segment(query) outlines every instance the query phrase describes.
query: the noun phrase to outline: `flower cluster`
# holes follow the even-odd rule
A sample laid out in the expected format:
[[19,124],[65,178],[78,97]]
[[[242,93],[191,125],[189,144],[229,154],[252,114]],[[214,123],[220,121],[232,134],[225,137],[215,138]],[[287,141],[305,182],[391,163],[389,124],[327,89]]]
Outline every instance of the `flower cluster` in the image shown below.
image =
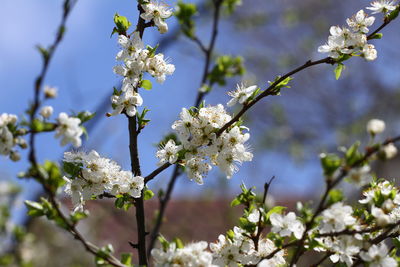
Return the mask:
[[132,38],[119,34],[118,41],[122,48],[117,54],[116,59],[123,62],[123,65],[118,65],[114,67],[114,72],[123,77],[123,82],[121,91],[116,91],[111,99],[114,112],[109,115],[116,115],[125,111],[128,116],[132,116],[136,115],[136,107],[143,105],[143,100],[136,90],[144,72],[147,72],[156,79],[159,83],[163,83],[166,79],[166,75],[171,75],[175,70],[174,65],[168,64],[168,60],[165,60],[163,53],[155,54],[155,49],[150,47],[144,48],[144,45],[139,35],[139,33],[135,32]]
[[346,20],[347,23],[350,28],[345,27],[333,26],[330,29],[330,35],[327,44],[323,45],[318,48],[318,51],[322,53],[329,53],[329,56],[336,59],[344,55],[359,55],[363,57],[367,60],[375,60],[377,56],[377,52],[375,49],[374,45],[366,43],[368,40],[366,35],[369,31],[368,27],[369,27],[375,22],[375,17],[369,16],[363,10],[359,10],[353,17]]
[[173,123],[172,128],[177,133],[179,141],[182,143],[182,147],[185,151],[183,163],[185,165],[188,176],[191,180],[195,180],[199,184],[203,184],[203,179],[211,169],[211,165],[218,166],[226,175],[229,179],[238,169],[237,164],[247,161],[251,161],[253,156],[244,143],[250,138],[250,133],[242,133],[248,128],[236,125],[230,128],[217,137],[216,132],[233,118],[225,111],[224,106],[220,104],[215,106],[202,107],[198,109],[187,109],[183,108],[180,114],[180,119]]
[[212,253],[206,250],[208,247],[208,243],[204,241],[199,241],[201,242],[192,243],[182,248],[177,248],[175,243],[168,244],[168,248],[164,249],[152,249],[151,253],[154,259],[155,267],[172,266],[176,266],[199,267],[218,267],[212,263],[213,259]]
[[90,200],[94,196],[102,195],[104,192],[108,192],[114,195],[124,194],[128,194],[135,198],[140,197],[144,184],[144,179],[139,176],[133,176],[132,172],[121,170],[121,167],[116,163],[109,159],[101,157],[95,150],[88,153],[80,152],[68,152],[64,153],[64,169],[68,172],[68,177],[63,177],[67,181],[67,185],[65,192],[72,197],[72,200],[75,210],[82,210],[86,200]]
[[160,2],[150,1],[151,2],[146,2],[141,5],[144,11],[145,12],[141,14],[141,16],[144,20],[153,21],[155,26],[156,26],[161,34],[166,33],[168,30],[168,26],[164,19],[166,19],[172,16],[173,13],[171,8],[170,8],[164,3]]
[[[229,237],[221,234],[218,238],[218,242],[210,244],[210,248],[213,253],[214,259],[214,264],[221,267],[228,266],[238,266],[238,264],[247,265],[255,265],[276,249],[274,242],[267,238],[261,238],[258,242],[258,248],[256,251],[254,242],[244,230],[235,226]],[[282,265],[286,263],[283,257],[284,251],[282,250],[269,259],[261,262],[259,266],[275,266]]]
[[9,156],[11,160],[16,161],[20,160],[20,154],[13,148],[18,144],[22,149],[27,147],[26,141],[21,137],[17,135],[17,116],[12,114],[4,113],[0,115],[0,155]]
[[292,235],[292,233],[294,234],[295,238],[300,239],[304,233],[305,229],[304,225],[297,219],[295,213],[293,212],[289,212],[286,216],[276,213],[271,214],[270,219],[271,225],[272,223],[272,227],[271,231],[274,232],[278,233],[279,235],[283,237]]
[[66,113],[62,112],[63,113],[60,113],[57,120],[58,124],[57,128],[56,129],[56,133],[55,138],[61,137],[61,145],[64,146],[69,143],[70,143],[75,147],[80,147],[82,143],[81,136],[83,133],[83,129],[80,127],[81,121],[79,118],[73,117],[69,117]]

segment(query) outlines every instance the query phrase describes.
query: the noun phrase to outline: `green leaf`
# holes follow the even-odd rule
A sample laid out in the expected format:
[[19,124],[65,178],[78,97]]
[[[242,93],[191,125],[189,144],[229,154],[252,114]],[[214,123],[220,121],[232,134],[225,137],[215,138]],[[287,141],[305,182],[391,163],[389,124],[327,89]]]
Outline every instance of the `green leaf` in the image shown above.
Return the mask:
[[377,33],[375,34],[368,39],[380,39],[384,36],[383,35],[382,33]]
[[114,201],[116,202],[114,203],[116,208],[123,208],[123,207],[125,203],[125,201],[123,197],[122,198],[118,198]]
[[151,90],[152,88],[152,84],[150,80],[142,80],[140,84],[140,87],[143,88],[147,90]]
[[181,25],[181,29],[182,31],[187,37],[192,38],[195,36],[195,22],[193,17],[197,14],[197,7],[195,4],[191,3],[185,3],[181,1],[177,3],[175,15],[178,20],[179,24]]
[[31,216],[35,216],[33,217],[39,216],[43,216],[44,214],[43,207],[40,203],[28,200],[25,200],[24,203],[26,206],[28,210],[28,215]]
[[346,152],[345,156],[346,162],[349,166],[353,165],[354,163],[360,160],[363,156],[359,151],[360,142],[358,141],[352,145]]
[[83,219],[87,218],[89,215],[90,214],[86,211],[82,212],[76,212],[71,214],[70,217],[71,221],[74,223],[76,223]]
[[157,44],[154,48],[149,45],[146,46],[147,50],[149,50],[148,57],[154,57],[154,56],[156,53],[157,47],[158,49],[159,44]]
[[230,205],[231,205],[231,207],[237,206],[241,204],[241,202],[238,198],[234,198]]
[[341,158],[335,154],[328,154],[322,153],[320,156],[321,163],[324,173],[325,176],[331,176],[341,165]]
[[31,126],[31,130],[34,132],[46,132],[55,130],[56,126],[56,124],[45,122],[42,121],[38,119],[34,119]]
[[267,212],[266,217],[268,220],[269,218],[271,215],[271,214],[276,213],[281,214],[286,208],[287,207],[280,206],[276,206],[274,207]]
[[387,17],[389,21],[393,20],[398,17],[399,13],[400,7],[398,7],[390,13]]
[[48,50],[39,45],[36,46],[36,47],[41,54],[45,62],[46,61],[47,61],[49,57],[49,53]]
[[166,240],[164,236],[160,234],[158,237],[158,239],[163,248],[164,252],[165,251],[168,249],[170,245],[168,241]]
[[131,253],[122,253],[121,256],[121,263],[127,265],[127,266],[131,266],[132,262],[132,257]]
[[176,245],[176,248],[180,249],[184,248],[184,245],[182,241],[180,241],[182,240],[178,238],[174,238],[173,241]]
[[150,199],[154,196],[154,192],[151,190],[147,188],[145,189],[143,195],[144,193],[144,200],[148,200]]
[[344,198],[342,191],[338,189],[334,189],[330,191],[329,192],[328,197],[329,195],[328,201],[328,205],[331,205],[338,202],[342,201]]
[[79,113],[75,116],[81,120],[81,124],[82,123],[86,122],[92,119],[96,114],[97,113],[92,113],[87,111],[83,111]]
[[111,36],[115,33],[126,35],[127,30],[128,30],[131,25],[131,24],[128,19],[124,16],[120,16],[117,12],[114,16],[114,22],[116,26],[116,28],[114,28],[111,34]]
[[336,68],[334,70],[336,80],[337,80],[340,78],[343,68],[344,70],[344,65],[342,63],[338,63]]
[[74,178],[78,177],[81,171],[82,165],[83,164],[79,164],[70,162],[63,162],[63,170],[73,178]]

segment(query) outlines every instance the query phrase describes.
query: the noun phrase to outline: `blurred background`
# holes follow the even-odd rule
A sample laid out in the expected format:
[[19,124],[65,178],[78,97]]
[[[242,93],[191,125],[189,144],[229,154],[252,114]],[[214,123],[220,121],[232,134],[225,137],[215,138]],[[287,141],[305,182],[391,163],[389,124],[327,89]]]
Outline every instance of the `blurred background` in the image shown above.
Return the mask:
[[[282,90],[282,95],[267,98],[258,104],[246,115],[244,124],[251,129],[250,145],[254,154],[253,162],[242,164],[239,172],[228,181],[218,170],[210,172],[202,186],[190,181],[183,175],[178,180],[162,231],[169,238],[179,235],[185,240],[212,240],[235,224],[235,215],[240,214],[240,209],[229,209],[229,201],[239,190],[241,183],[261,189],[263,184],[272,177],[276,177],[269,193],[276,202],[293,207],[296,201],[309,201],[318,196],[324,185],[318,155],[322,152],[337,152],[338,146],[349,146],[356,140],[368,141],[365,129],[366,122],[373,118],[385,119],[387,126],[384,138],[400,133],[399,109],[400,105],[400,51],[396,48],[400,42],[398,31],[400,21],[396,20],[383,30],[383,39],[372,41],[378,51],[378,59],[372,63],[356,57],[346,62],[346,67],[339,81],[334,80],[333,66],[323,65],[307,69],[295,76],[290,88]],[[229,16],[223,14],[214,55],[242,56],[247,70],[245,76],[229,79],[227,86],[214,88],[206,98],[208,104],[226,103],[229,99],[226,93],[234,89],[237,82],[243,81],[265,88],[277,75],[284,74],[308,60],[326,57],[316,52],[318,47],[327,41],[330,25],[343,25],[346,19],[368,5],[370,1],[320,0],[243,0],[244,4]],[[116,36],[110,37],[115,13],[126,16],[134,23],[137,19],[136,1],[128,0],[110,1],[84,0],[77,3],[67,24],[67,32],[51,63],[45,84],[58,87],[58,98],[45,103],[54,106],[55,113],[87,110],[98,114],[89,126],[89,139],[85,141],[84,150],[96,149],[101,155],[112,158],[126,169],[130,168],[127,121],[124,116],[106,117],[111,108],[109,100],[114,86],[121,81],[112,71],[118,49]],[[0,112],[12,113],[22,117],[33,96],[33,82],[41,68],[41,57],[34,46],[52,43],[60,20],[62,1],[49,1],[2,0],[0,12]],[[192,107],[199,88],[205,59],[196,45],[181,34],[175,17],[168,20],[170,31],[162,36],[154,29],[145,30],[144,42],[153,46],[160,42],[159,51],[166,55],[176,67],[175,73],[162,85],[153,82],[153,90],[141,92],[151,122],[139,136],[142,171],[145,176],[156,168],[156,145],[171,128],[182,107]],[[21,200],[36,198],[40,193],[40,186],[29,180],[19,180],[15,177],[28,166],[25,153],[20,161],[16,163],[0,156],[0,193],[7,190],[5,181],[11,181],[21,192],[6,203],[14,207],[10,215],[13,223],[23,224],[35,234],[27,240],[30,251],[25,257],[35,257],[33,266],[92,266],[92,258],[81,255],[83,250],[68,235],[42,220],[28,220]],[[80,225],[84,233],[101,245],[111,242],[118,251],[131,250],[127,242],[134,239],[134,212],[122,213],[112,208],[114,204],[102,201],[106,203],[90,203],[91,218]],[[65,150],[51,133],[38,136],[38,154],[40,161],[61,159]],[[196,17],[197,35],[207,44],[210,36],[212,8],[207,1],[197,0],[200,12]],[[394,180],[399,173],[400,161],[396,159],[389,163],[377,164],[374,169],[378,176]],[[161,174],[148,185],[154,191],[167,186],[172,168]],[[150,227],[158,205],[156,198],[147,204],[148,223]],[[378,15],[373,30],[381,24],[383,18]],[[348,193],[354,190],[351,185],[346,185]],[[204,218],[204,209],[211,211]],[[176,3],[167,1],[172,7]]]

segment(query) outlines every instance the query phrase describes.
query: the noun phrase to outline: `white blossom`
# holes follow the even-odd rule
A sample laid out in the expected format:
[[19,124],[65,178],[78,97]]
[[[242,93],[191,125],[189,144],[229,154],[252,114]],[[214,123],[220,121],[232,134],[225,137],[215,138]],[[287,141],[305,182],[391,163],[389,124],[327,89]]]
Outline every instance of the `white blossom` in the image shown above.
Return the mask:
[[346,21],[349,27],[350,27],[356,32],[360,31],[360,32],[364,33],[368,33],[369,31],[368,27],[369,27],[374,23],[375,19],[375,17],[368,17],[368,15],[363,11],[365,10],[359,10],[352,18],[348,18]]
[[372,11],[373,11],[372,14],[381,13],[386,13],[392,11],[396,9],[396,6],[395,1],[387,0],[378,0],[371,3],[371,7],[368,7],[366,8]]
[[373,135],[379,134],[383,132],[385,129],[385,122],[381,120],[377,119],[371,119],[367,124],[367,132],[368,132]]
[[318,47],[318,52],[324,53],[328,53],[331,58],[339,58],[344,55],[359,55],[370,61],[376,59],[377,53],[373,45],[367,43],[367,37],[366,35],[369,31],[368,27],[374,23],[375,19],[374,17],[368,17],[366,13],[362,10],[359,10],[352,18],[348,18],[346,21],[350,28],[335,26],[330,26],[330,35],[326,44]]
[[175,243],[171,243],[166,250],[156,248],[151,251],[154,261],[156,267],[218,267],[212,263],[213,258],[212,253],[206,250],[208,246],[208,243],[204,241],[189,244],[182,248],[176,248]]
[[374,267],[394,267],[398,266],[396,260],[392,258],[388,255],[388,250],[387,246],[383,243],[379,243],[381,244],[375,245],[375,244],[370,247],[367,252],[362,252],[360,253],[360,257],[365,261],[369,263],[369,266]]
[[0,155],[9,156],[10,160],[16,161],[20,160],[20,154],[13,148],[17,145],[23,148],[26,148],[26,144],[25,140],[21,137],[14,136],[12,129],[15,129],[17,127],[17,123],[18,117],[13,114],[2,113],[0,116]]
[[94,196],[98,196],[106,191],[115,195],[122,194],[128,194],[135,198],[140,197],[144,185],[144,181],[143,177],[137,176],[133,176],[132,172],[121,170],[121,167],[115,162],[109,159],[101,157],[95,150],[88,153],[80,152],[64,152],[64,163],[68,163],[80,168],[79,174],[75,177],[70,176],[64,178],[67,182],[65,192],[71,196],[75,210],[82,210],[85,201],[89,200]]
[[137,111],[137,107],[142,105],[143,104],[143,100],[141,96],[139,94],[132,90],[127,90],[126,92],[122,92],[121,95],[113,95],[111,98],[112,103],[114,107],[114,111],[109,115],[115,115],[120,114],[124,111],[125,111],[127,115],[131,117],[135,116]]
[[43,118],[49,118],[53,113],[53,107],[51,106],[43,106],[40,111],[41,112],[39,112],[42,117],[43,115]]
[[144,45],[139,35],[139,33],[135,32],[134,31],[133,35],[132,39],[131,39],[124,35],[119,35],[118,38],[118,42],[122,48],[118,53],[116,57],[117,60],[124,60],[132,57],[136,57],[144,47]]
[[362,49],[362,54],[363,56],[366,60],[371,61],[375,60],[377,57],[377,52],[374,45],[370,44],[365,44]]
[[247,87],[242,84],[238,84],[237,87],[238,88],[234,91],[228,92],[228,95],[233,98],[227,103],[227,106],[232,106],[238,103],[242,104],[246,102],[251,95],[256,91],[257,87],[256,85],[251,86]]
[[380,226],[384,226],[390,223],[391,223],[391,219],[389,215],[387,214],[381,209],[374,206],[372,206],[371,211],[372,216],[374,216],[378,225]]
[[165,3],[157,2],[156,2],[152,0],[148,3],[142,4],[142,7],[144,11],[145,12],[141,14],[141,18],[145,19],[146,20],[153,20],[153,21],[155,25],[158,29],[160,33],[166,33],[168,30],[168,26],[164,19],[166,19],[172,16],[172,9],[168,8]]
[[58,89],[55,87],[51,87],[47,85],[45,85],[43,90],[46,98],[55,98],[57,97],[57,93]]
[[246,161],[252,161],[253,155],[246,143],[250,136],[249,132],[245,132],[248,128],[241,126],[235,126],[225,131],[217,137],[216,132],[222,127],[229,122],[232,118],[226,111],[223,105],[219,104],[220,105],[203,107],[198,110],[188,110],[184,108],[180,114],[180,119],[174,122],[172,128],[177,134],[179,140],[182,144],[183,149],[187,150],[185,155],[186,161],[186,169],[190,179],[194,179],[199,183],[203,182],[203,178],[211,168],[211,164],[217,166],[225,173],[228,179],[239,169],[239,165]]
[[353,265],[353,258],[358,254],[360,250],[360,246],[363,244],[358,240],[352,236],[348,235],[344,235],[333,238],[325,238],[323,241],[323,245],[330,251],[334,253],[329,257],[333,263],[342,262],[346,263],[348,267]]
[[159,160],[158,165],[160,166],[167,162],[171,164],[173,164],[177,161],[178,157],[178,152],[182,149],[182,145],[176,145],[174,140],[170,139],[168,142],[157,151],[156,156]]
[[285,236],[289,236],[293,233],[296,238],[299,239],[301,238],[305,230],[305,228],[303,224],[297,219],[295,213],[293,212],[289,212],[286,216],[276,213],[271,214],[270,219],[272,226],[272,227],[271,231],[277,233],[283,237]]
[[388,143],[390,144],[383,146],[381,150],[382,150],[384,154],[386,159],[391,159],[395,157],[397,155],[398,151],[397,147],[392,143]]
[[66,113],[62,112],[63,113],[60,113],[57,120],[58,120],[58,125],[56,129],[56,133],[55,138],[61,137],[61,145],[64,146],[69,143],[70,143],[75,147],[80,147],[82,142],[80,137],[83,133],[83,129],[79,126],[81,122],[80,118],[69,117]]
[[372,177],[371,172],[370,174],[371,169],[369,165],[364,165],[364,166],[357,168],[353,168],[348,172],[347,179],[351,182],[359,186],[363,186],[366,185],[372,181]]
[[254,249],[254,245],[253,241],[244,235],[245,231],[237,227],[234,227],[233,232],[234,235],[232,239],[228,238],[223,235],[219,235],[217,243],[210,243],[210,248],[213,253],[214,259],[213,263],[220,267],[231,266],[239,266],[239,264],[254,264],[258,262],[259,257],[256,250]]
[[352,216],[353,210],[351,206],[343,205],[343,202],[337,202],[322,212],[322,220],[320,228],[320,232],[323,233],[338,232],[342,231],[346,229],[346,227],[354,225],[356,223],[356,219]]
[[155,78],[156,78],[157,82],[162,83],[166,80],[166,75],[171,75],[173,74],[175,70],[175,66],[173,64],[169,64],[168,62],[169,61],[164,59],[164,55],[160,53],[148,58],[145,63],[145,68],[148,73]]

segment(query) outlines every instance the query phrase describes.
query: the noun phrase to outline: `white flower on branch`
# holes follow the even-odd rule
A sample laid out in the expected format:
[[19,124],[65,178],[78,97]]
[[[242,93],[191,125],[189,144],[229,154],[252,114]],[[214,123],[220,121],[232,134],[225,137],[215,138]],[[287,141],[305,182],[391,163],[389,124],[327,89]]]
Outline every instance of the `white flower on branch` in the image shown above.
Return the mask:
[[142,105],[143,104],[143,100],[141,96],[133,90],[127,90],[126,92],[122,92],[122,94],[120,95],[113,95],[111,98],[112,103],[114,108],[114,111],[109,115],[116,115],[121,114],[124,110],[128,116],[131,117],[135,116],[137,111],[137,107]]
[[81,120],[78,118],[70,117],[65,113],[63,112],[59,114],[57,121],[58,121],[58,125],[56,129],[56,133],[55,138],[61,137],[61,145],[64,146],[69,143],[70,143],[75,147],[80,147],[82,143],[81,138],[80,138],[83,133],[83,131],[81,127],[80,126]]
[[374,135],[382,133],[385,129],[385,122],[381,120],[377,119],[371,119],[367,124],[367,132],[371,134],[372,135]]
[[372,181],[372,177],[371,172],[370,174],[371,169],[369,165],[364,165],[364,166],[357,168],[352,168],[348,173],[347,178],[349,181],[350,182],[355,184],[359,186],[362,186],[366,185]]
[[168,7],[165,3],[159,2],[151,1],[148,3],[142,4],[142,7],[145,12],[141,14],[141,18],[142,18],[149,21],[153,20],[153,21],[155,25],[158,29],[161,34],[166,33],[168,30],[168,26],[164,19],[166,19],[172,16],[172,9]]
[[10,114],[4,113],[0,115],[0,154],[8,156],[12,151],[13,146],[16,145],[16,140],[8,127],[9,125],[14,127],[17,121],[17,116],[12,114]]
[[225,237],[224,235],[219,235],[217,243],[210,243],[210,248],[213,253],[214,259],[213,263],[217,265],[222,267],[229,266],[241,266],[238,264],[255,264],[258,260],[257,251],[255,251],[253,241],[247,237],[243,235],[244,231],[238,227],[234,227],[233,234],[234,234],[233,239]]
[[113,161],[102,157],[94,150],[89,153],[79,152],[68,152],[64,153],[64,162],[75,165],[73,166],[80,169],[79,173],[74,177],[69,173],[69,177],[65,177],[67,184],[65,191],[72,197],[72,201],[74,205],[75,210],[82,210],[85,201],[90,200],[93,196],[97,196],[105,192],[109,192],[115,195],[122,194],[128,194],[135,198],[140,197],[144,184],[144,179],[139,176],[133,176],[132,172],[128,171],[123,171],[119,165]]
[[173,64],[169,64],[168,61],[170,60],[165,60],[163,54],[160,53],[156,55],[147,59],[145,63],[145,68],[148,73],[155,78],[156,78],[157,82],[162,83],[166,80],[166,75],[171,75],[173,74],[175,70],[175,66]]
[[354,225],[357,219],[352,216],[353,210],[351,206],[345,205],[341,202],[337,202],[327,209],[322,212],[322,220],[320,228],[320,232],[323,233],[339,232],[345,230],[346,227]]
[[368,33],[369,31],[368,27],[369,27],[374,23],[375,19],[373,16],[369,17],[368,16],[364,11],[365,10],[359,10],[352,18],[348,18],[346,21],[349,27],[351,27],[355,32]]
[[157,151],[156,156],[159,160],[158,165],[160,166],[167,162],[171,164],[173,164],[177,161],[178,157],[178,152],[182,149],[182,145],[176,145],[174,140],[170,139],[168,142]]
[[395,157],[397,155],[398,151],[397,147],[392,143],[389,144],[385,146],[383,146],[381,150],[382,150],[384,154],[386,159],[391,159]]
[[[263,238],[259,240],[258,245],[258,249],[257,253],[258,257],[262,258],[266,258],[269,255],[274,251],[276,250],[276,246],[275,246],[274,242],[267,238]],[[260,262],[257,266],[258,267],[282,266],[284,266],[286,263],[284,256],[285,252],[283,249],[278,252],[270,259],[265,259]]]
[[374,46],[367,43],[367,37],[366,35],[369,31],[368,27],[374,23],[375,19],[374,17],[369,17],[363,10],[359,10],[353,17],[346,20],[347,23],[351,29],[345,27],[333,26],[330,27],[330,35],[326,44],[319,47],[317,52],[325,53],[329,53],[329,56],[336,59],[344,55],[359,55],[370,61],[376,59],[377,53]]
[[233,98],[227,103],[227,106],[232,106],[238,103],[242,104],[246,102],[251,95],[257,90],[257,86],[255,85],[248,87],[247,87],[242,84],[238,84],[237,87],[238,88],[234,91],[228,92],[228,95]]
[[43,106],[40,111],[41,112],[39,112],[42,117],[45,118],[49,118],[53,113],[53,107],[51,106]]
[[361,259],[369,263],[369,266],[384,267],[394,267],[398,266],[398,265],[395,259],[389,256],[388,253],[389,252],[387,246],[383,243],[379,243],[381,244],[375,245],[375,244],[370,247],[367,252],[361,252],[360,255]]
[[395,1],[387,0],[379,0],[371,3],[371,7],[368,7],[366,8],[372,11],[372,14],[381,13],[386,13],[392,11],[396,9],[396,5]]
[[176,131],[178,138],[186,152],[186,169],[190,179],[194,179],[199,183],[203,182],[203,178],[212,167],[205,161],[209,160],[211,164],[219,167],[226,175],[228,179],[238,170],[238,166],[246,161],[252,161],[253,155],[245,144],[251,135],[243,131],[249,128],[242,126],[234,126],[217,137],[216,132],[233,118],[226,112],[223,105],[220,104],[216,106],[203,107],[198,110],[188,110],[184,108],[180,114],[180,120],[174,122],[172,128]]
[[293,233],[296,238],[299,239],[301,238],[305,230],[305,228],[303,224],[297,219],[295,213],[293,212],[289,212],[286,216],[276,213],[271,214],[270,219],[272,226],[272,227],[271,231],[277,233],[282,237],[289,236]]
[[134,32],[133,35],[132,39],[131,39],[124,35],[119,35],[118,38],[118,42],[122,48],[122,50],[121,50],[117,53],[116,60],[120,60],[122,61],[129,58],[136,57],[137,57],[138,53],[144,48],[144,45],[142,41],[137,32]]
[[391,223],[391,219],[389,215],[385,213],[382,209],[374,206],[372,206],[371,211],[372,216],[376,219],[377,225],[382,226],[384,226],[390,223]]
[[352,236],[348,235],[345,235],[332,238],[328,237],[323,240],[323,245],[330,251],[334,254],[330,256],[330,260],[334,263],[343,262],[347,264],[347,266],[352,266],[354,257],[360,252],[360,247],[363,243]]
[[155,265],[157,267],[173,267],[177,266],[198,267],[218,267],[212,263],[213,257],[211,252],[207,251],[208,243],[204,241],[193,243],[187,245],[182,248],[176,248],[176,243],[170,243],[168,249],[153,249],[150,254],[153,256]]
[[377,57],[377,50],[376,50],[374,45],[370,44],[365,44],[362,49],[362,55],[366,60],[371,61],[375,60]]
[[45,85],[43,90],[44,92],[45,97],[48,98],[56,98],[57,96],[57,88],[48,86],[49,85]]

